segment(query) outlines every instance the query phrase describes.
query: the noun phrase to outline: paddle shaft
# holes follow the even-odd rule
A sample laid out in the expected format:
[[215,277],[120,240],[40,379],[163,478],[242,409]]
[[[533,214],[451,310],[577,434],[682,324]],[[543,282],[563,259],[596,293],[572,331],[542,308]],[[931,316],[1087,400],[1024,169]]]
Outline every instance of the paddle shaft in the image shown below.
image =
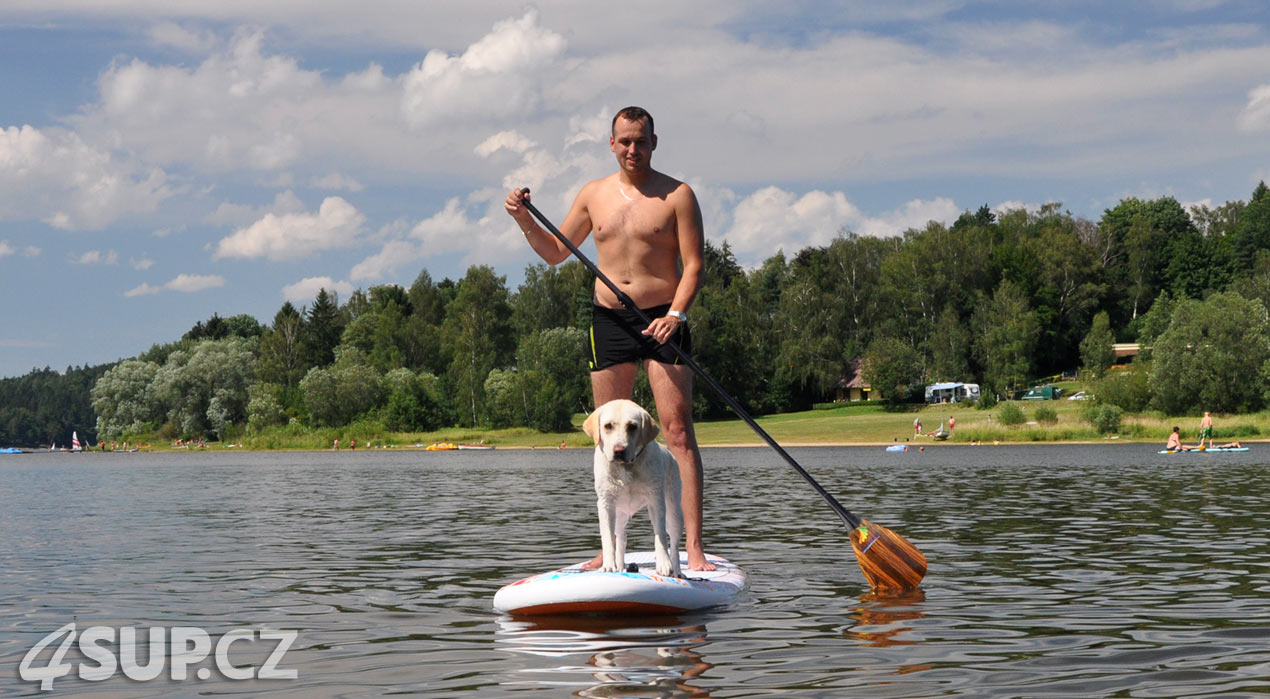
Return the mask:
[[[744,408],[711,377],[684,351],[671,339],[665,344],[700,378],[744,421],[796,471],[828,504],[841,519],[853,530],[861,524],[861,519],[843,506],[804,469],[746,412]],[[611,290],[625,307],[634,313],[647,325],[652,320],[622,291],[575,245],[556,228],[527,198],[523,204],[539,222],[572,252],[593,274]]]

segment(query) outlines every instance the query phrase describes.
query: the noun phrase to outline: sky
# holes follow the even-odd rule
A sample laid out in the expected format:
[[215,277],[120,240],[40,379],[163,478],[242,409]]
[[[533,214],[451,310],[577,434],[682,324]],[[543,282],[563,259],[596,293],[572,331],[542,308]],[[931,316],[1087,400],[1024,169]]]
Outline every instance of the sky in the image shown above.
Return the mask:
[[512,186],[530,186],[543,213],[559,222],[580,186],[617,168],[607,142],[612,114],[628,105],[645,106],[656,118],[655,168],[690,183],[701,203],[708,241],[728,244],[743,266],[829,242],[844,232],[889,237],[987,205],[999,210],[1059,202],[1074,215],[1095,220],[1123,198],[1172,196],[1187,206],[1248,199],[1259,180],[1270,179],[1270,7],[1260,0],[1038,1],[1025,0],[793,1],[702,0],[674,2],[332,0],[5,0],[0,12],[0,377],[116,361],[178,338],[200,320],[246,313],[267,324],[285,301],[308,305],[321,287],[347,295],[382,283],[409,286],[424,269],[434,280],[461,279],[470,265],[489,265],[514,289],[535,257],[501,203]]

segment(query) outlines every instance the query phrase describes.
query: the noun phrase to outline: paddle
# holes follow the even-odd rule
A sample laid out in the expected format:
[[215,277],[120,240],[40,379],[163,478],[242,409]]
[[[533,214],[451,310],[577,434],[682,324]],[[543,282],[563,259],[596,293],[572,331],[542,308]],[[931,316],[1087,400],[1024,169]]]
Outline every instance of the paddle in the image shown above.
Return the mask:
[[[666,345],[744,421],[796,471],[828,504],[850,529],[849,537],[859,565],[873,590],[886,591],[893,590],[902,591],[915,588],[925,575],[927,564],[924,555],[903,537],[884,527],[860,518],[845,508],[804,469],[711,377],[686,353],[671,340]],[[574,254],[591,272],[613,292],[622,304],[647,324],[652,321],[634,302],[611,281],[526,198],[523,203],[535,218]]]

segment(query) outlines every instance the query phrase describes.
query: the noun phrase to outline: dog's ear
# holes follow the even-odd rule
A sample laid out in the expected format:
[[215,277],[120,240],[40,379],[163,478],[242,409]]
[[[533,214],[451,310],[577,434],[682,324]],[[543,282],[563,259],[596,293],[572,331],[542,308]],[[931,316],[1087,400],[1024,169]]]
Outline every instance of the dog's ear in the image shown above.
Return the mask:
[[582,429],[595,443],[599,444],[601,440],[600,429],[600,418],[599,420],[600,409],[598,408],[585,418]]
[[658,436],[660,429],[658,425],[649,412],[641,410],[640,447],[644,446],[652,442]]

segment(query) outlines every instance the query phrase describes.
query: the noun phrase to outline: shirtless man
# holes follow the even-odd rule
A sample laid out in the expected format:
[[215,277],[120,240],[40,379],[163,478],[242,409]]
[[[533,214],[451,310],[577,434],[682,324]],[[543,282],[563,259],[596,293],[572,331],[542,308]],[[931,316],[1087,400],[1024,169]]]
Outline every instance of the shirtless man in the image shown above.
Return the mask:
[[[706,559],[702,539],[702,465],[691,417],[693,374],[664,343],[670,339],[687,352],[692,351],[685,315],[701,286],[704,255],[703,217],[691,187],[651,168],[650,160],[657,143],[652,116],[640,107],[620,109],[612,124],[610,147],[618,162],[618,172],[584,185],[558,230],[578,247],[594,231],[598,268],[653,321],[646,328],[600,280],[596,279],[590,346],[593,397],[596,407],[619,398],[631,398],[640,361],[644,365],[655,400],[657,415],[665,440],[680,468],[688,566],[692,570],[712,570],[716,567]],[[551,266],[569,259],[570,250],[537,223],[523,203],[530,196],[518,188],[506,198],[505,206],[537,254]],[[583,566],[592,570],[602,564],[600,555]]]
[[1203,448],[1205,438],[1209,443],[1209,447],[1213,447],[1213,440],[1212,436],[1213,428],[1213,421],[1209,411],[1205,411],[1204,415],[1200,423],[1199,447]]

